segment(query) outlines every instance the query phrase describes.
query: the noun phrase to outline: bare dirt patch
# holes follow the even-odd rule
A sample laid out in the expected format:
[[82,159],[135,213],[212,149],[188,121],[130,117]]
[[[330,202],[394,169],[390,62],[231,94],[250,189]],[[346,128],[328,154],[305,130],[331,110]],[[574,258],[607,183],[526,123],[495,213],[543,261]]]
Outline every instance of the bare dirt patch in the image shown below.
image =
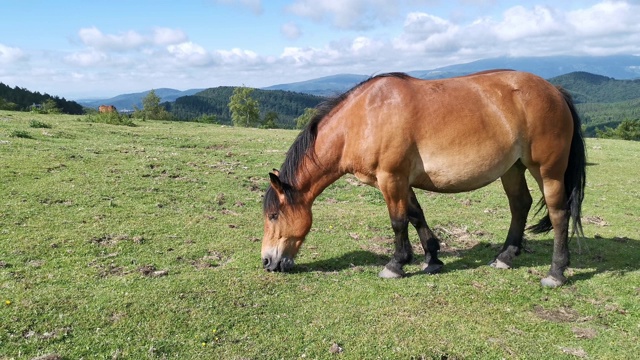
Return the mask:
[[599,216],[586,216],[582,219],[585,224],[592,224],[597,226],[604,227],[609,225],[609,223]]
[[596,337],[598,332],[594,329],[590,328],[581,328],[575,327],[571,329],[574,334],[575,334],[576,338],[583,339],[592,339]]
[[191,261],[191,264],[198,270],[215,268],[221,266],[225,264],[229,261],[228,257],[221,253],[216,251],[209,251],[206,255],[199,259]]
[[555,309],[544,309],[541,305],[536,305],[533,311],[536,316],[541,319],[558,323],[573,322],[582,322],[587,321],[591,319],[590,317],[582,317],[577,310],[567,307],[562,307]]
[[106,234],[99,237],[94,237],[90,239],[91,243],[102,246],[113,246],[120,242],[125,241],[131,241],[137,244],[142,244],[144,241],[144,237],[140,236],[134,236],[132,237],[126,234],[121,234],[117,235],[111,234]]
[[456,255],[458,251],[471,249],[479,244],[479,238],[486,235],[486,232],[480,231],[470,232],[467,227],[455,225],[452,225],[445,226],[435,226],[433,230],[436,235],[440,240],[440,245],[443,253],[452,253]]
[[362,243],[361,248],[364,250],[372,252],[378,255],[388,255],[392,254],[393,250],[390,244],[393,244],[394,239],[389,237],[375,236],[369,240]]
[[169,274],[168,270],[157,270],[155,266],[153,265],[146,265],[139,267],[138,270],[143,276],[148,277],[153,277],[151,278],[167,276]]

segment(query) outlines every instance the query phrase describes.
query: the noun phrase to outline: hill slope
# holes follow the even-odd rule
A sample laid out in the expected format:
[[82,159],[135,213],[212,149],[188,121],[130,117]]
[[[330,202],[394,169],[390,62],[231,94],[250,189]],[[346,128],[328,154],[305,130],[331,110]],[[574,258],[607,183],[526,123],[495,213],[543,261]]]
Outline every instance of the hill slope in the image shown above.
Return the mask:
[[[187,120],[196,118],[203,115],[215,115],[220,123],[231,123],[231,118],[228,107],[229,99],[233,93],[234,87],[218,87],[208,89],[191,96],[185,96],[178,98],[175,102],[167,104],[167,107],[177,119]],[[271,90],[264,90],[256,89],[251,96],[258,101],[262,118],[267,113],[272,111],[277,113],[279,117],[279,126],[289,128],[295,127],[294,119],[301,115],[305,109],[314,107],[324,100],[324,98],[308,94],[297,93],[289,91]]]
[[559,85],[572,91],[576,102],[585,103],[607,103],[625,101],[640,98],[640,79],[632,80],[618,80],[608,77],[585,72],[575,72],[551,78],[548,80],[554,84]]
[[587,136],[596,136],[596,129],[607,127],[615,128],[624,120],[640,119],[640,79],[632,80],[618,80],[604,76],[583,72],[575,72],[548,79],[552,83],[565,88],[572,93]]
[[311,80],[286,84],[281,84],[263,88],[265,90],[278,90],[291,91],[321,96],[333,96],[342,93],[346,91],[355,85],[370,77],[366,75],[346,74],[339,74]]

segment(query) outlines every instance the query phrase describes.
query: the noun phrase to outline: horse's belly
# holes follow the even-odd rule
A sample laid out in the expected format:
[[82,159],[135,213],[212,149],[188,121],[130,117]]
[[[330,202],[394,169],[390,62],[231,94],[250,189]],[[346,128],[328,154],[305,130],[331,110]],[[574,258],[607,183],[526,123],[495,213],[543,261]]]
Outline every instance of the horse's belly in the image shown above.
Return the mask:
[[500,177],[515,163],[517,157],[512,159],[513,156],[508,156],[501,159],[491,158],[470,160],[446,161],[441,162],[433,160],[427,163],[422,163],[415,167],[411,177],[411,185],[415,187],[430,191],[439,192],[445,192],[449,193],[471,191],[486,186]]

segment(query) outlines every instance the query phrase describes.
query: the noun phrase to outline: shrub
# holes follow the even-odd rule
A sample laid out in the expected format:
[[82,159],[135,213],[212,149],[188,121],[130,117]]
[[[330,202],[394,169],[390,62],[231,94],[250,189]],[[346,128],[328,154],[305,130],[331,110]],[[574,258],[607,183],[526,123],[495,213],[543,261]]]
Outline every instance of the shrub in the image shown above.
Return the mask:
[[111,112],[107,113],[90,114],[85,117],[85,121],[89,122],[98,123],[103,123],[113,125],[121,125],[135,127],[135,123],[128,117],[120,114],[116,112]]
[[601,138],[609,138],[616,139],[629,140],[640,141],[640,119],[636,119],[634,120],[625,120],[621,123],[614,129],[607,127],[603,130],[596,129],[597,136]]
[[36,120],[31,120],[29,124],[30,127],[33,128],[52,128],[52,126],[46,123]]
[[22,138],[29,139],[33,139],[33,137],[29,132],[22,130],[14,130],[9,133],[10,138],[11,137]]

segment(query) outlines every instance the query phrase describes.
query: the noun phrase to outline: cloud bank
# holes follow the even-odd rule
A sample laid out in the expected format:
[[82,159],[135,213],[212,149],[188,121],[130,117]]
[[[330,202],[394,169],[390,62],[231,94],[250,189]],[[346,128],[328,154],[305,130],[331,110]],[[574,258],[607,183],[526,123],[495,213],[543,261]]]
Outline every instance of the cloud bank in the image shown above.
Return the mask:
[[[39,72],[39,77],[87,88],[95,87],[97,82],[113,81],[130,87],[141,86],[202,87],[245,84],[249,86],[264,86],[339,73],[373,74],[378,72],[420,70],[492,57],[505,56],[593,55],[640,54],[640,1],[606,0],[577,9],[568,10],[549,5],[515,5],[497,13],[486,13],[482,16],[451,16],[447,18],[428,11],[405,11],[405,9],[427,9],[439,0],[296,0],[280,8],[284,19],[276,30],[286,44],[274,53],[266,54],[251,48],[216,48],[193,39],[180,28],[158,27],[143,30],[126,30],[111,33],[94,26],[79,29],[75,35],[76,50],[43,54],[0,43],[0,73],[24,79]],[[266,10],[260,0],[210,0],[227,5],[238,5],[259,19]],[[326,41],[305,44],[305,40],[324,28],[333,30],[338,36]],[[477,6],[488,6],[491,2],[464,0]]]

